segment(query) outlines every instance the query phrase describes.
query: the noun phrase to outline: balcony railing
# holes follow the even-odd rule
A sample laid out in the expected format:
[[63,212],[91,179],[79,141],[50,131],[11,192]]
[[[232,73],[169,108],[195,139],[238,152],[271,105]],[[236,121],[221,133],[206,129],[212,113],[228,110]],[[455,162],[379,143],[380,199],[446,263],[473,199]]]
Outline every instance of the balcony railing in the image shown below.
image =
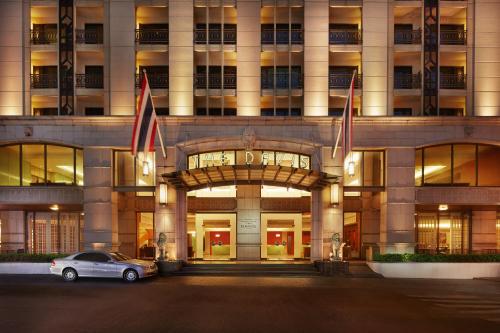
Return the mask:
[[42,45],[53,44],[57,43],[58,37],[57,39],[58,35],[57,30],[51,30],[43,31],[35,30],[31,30],[31,43],[34,45]]
[[394,89],[420,89],[421,87],[421,73],[414,74],[400,73],[396,73],[398,72],[394,73]]
[[236,84],[237,80],[236,78],[236,74],[231,73],[231,74],[227,73],[222,76],[220,73],[213,74],[215,73],[208,74],[208,78],[206,73],[195,73],[195,89],[207,89],[207,79],[208,81],[208,89],[236,89]]
[[441,73],[440,76],[440,88],[443,89],[465,89],[466,87],[466,74],[445,74]]
[[395,30],[394,33],[394,43],[397,44],[421,44],[422,40],[421,28],[417,30]]
[[[153,89],[168,89],[169,87],[169,77],[168,79],[169,74],[167,73],[148,73],[147,76],[150,88]],[[136,88],[141,88],[142,81],[143,77],[143,74],[136,74]]]
[[[350,85],[351,81],[353,75],[349,73],[334,73],[330,72],[329,75],[329,89],[348,89]],[[354,83],[354,88],[359,90],[362,86],[362,74],[358,74],[355,76]]]
[[76,42],[79,44],[103,44],[103,32],[98,30],[84,29],[77,29],[76,31],[75,29],[76,38]]
[[297,72],[291,71],[293,72],[278,72],[273,75],[271,74],[266,74],[261,76],[261,89],[274,89],[274,83],[276,84],[275,89],[303,89],[303,78],[301,72]]
[[276,33],[276,44],[296,44],[298,45],[303,44],[304,40],[303,35],[303,29],[263,29],[261,32],[261,43],[265,45],[270,45],[274,44],[274,37]]
[[102,89],[103,87],[103,75],[97,74],[76,74],[76,87],[79,88],[98,89]]
[[205,29],[195,29],[194,36],[194,40],[196,44],[207,44],[207,32],[208,34],[208,44],[227,44],[232,45],[236,44],[236,38],[237,34],[236,29],[229,29],[225,28],[223,32],[217,29],[209,29],[208,31]]
[[362,41],[361,32],[360,30],[347,30],[329,29],[329,43],[337,45],[354,45],[361,44]]
[[440,33],[440,41],[441,45],[466,45],[466,30],[441,30]]
[[135,37],[136,39],[136,43],[141,44],[169,44],[169,29],[137,29]]
[[43,89],[58,88],[58,80],[57,75],[49,74],[31,74],[31,88],[36,89]]

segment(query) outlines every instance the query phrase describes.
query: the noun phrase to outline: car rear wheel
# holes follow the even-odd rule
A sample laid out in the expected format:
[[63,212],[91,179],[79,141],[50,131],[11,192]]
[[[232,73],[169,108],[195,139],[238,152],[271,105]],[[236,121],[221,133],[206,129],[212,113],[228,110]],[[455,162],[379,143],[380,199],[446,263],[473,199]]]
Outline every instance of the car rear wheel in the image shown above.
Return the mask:
[[62,278],[63,276],[64,281],[69,282],[75,282],[78,277],[77,271],[71,268],[67,268],[63,270]]
[[134,282],[138,280],[138,274],[135,270],[131,269],[129,269],[125,271],[123,277],[126,282]]

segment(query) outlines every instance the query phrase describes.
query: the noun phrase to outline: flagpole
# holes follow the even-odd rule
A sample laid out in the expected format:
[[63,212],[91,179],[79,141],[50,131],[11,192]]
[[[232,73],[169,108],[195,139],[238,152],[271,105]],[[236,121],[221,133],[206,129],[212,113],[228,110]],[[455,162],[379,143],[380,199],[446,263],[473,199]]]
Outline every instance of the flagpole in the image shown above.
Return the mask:
[[342,123],[341,126],[340,126],[336,141],[334,148],[333,154],[332,158],[335,158],[337,149],[338,147],[339,142],[342,131]]

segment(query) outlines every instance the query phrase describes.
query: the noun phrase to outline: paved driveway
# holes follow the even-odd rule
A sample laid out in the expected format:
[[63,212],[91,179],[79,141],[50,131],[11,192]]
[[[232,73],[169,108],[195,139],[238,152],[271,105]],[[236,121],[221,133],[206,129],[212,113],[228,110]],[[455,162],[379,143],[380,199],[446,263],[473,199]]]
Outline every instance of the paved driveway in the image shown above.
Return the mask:
[[500,332],[500,282],[477,280],[467,281],[445,280],[412,280],[310,277],[299,278],[281,277],[178,277],[156,278],[132,284],[111,280],[81,280],[75,283],[65,283],[55,277],[41,276],[0,276],[0,332],[135,332],[239,332],[396,332],[442,333],[451,332]]

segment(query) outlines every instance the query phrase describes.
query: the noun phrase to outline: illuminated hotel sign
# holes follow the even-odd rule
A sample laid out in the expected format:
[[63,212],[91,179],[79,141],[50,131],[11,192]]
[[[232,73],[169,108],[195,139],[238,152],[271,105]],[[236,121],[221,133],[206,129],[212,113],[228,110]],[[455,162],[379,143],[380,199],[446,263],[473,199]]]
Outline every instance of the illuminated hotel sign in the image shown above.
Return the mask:
[[244,165],[274,165],[305,169],[310,169],[310,156],[306,155],[280,151],[256,150],[251,151],[241,150],[226,150],[224,151],[215,151],[189,155],[188,158],[188,168],[192,169],[217,166]]

